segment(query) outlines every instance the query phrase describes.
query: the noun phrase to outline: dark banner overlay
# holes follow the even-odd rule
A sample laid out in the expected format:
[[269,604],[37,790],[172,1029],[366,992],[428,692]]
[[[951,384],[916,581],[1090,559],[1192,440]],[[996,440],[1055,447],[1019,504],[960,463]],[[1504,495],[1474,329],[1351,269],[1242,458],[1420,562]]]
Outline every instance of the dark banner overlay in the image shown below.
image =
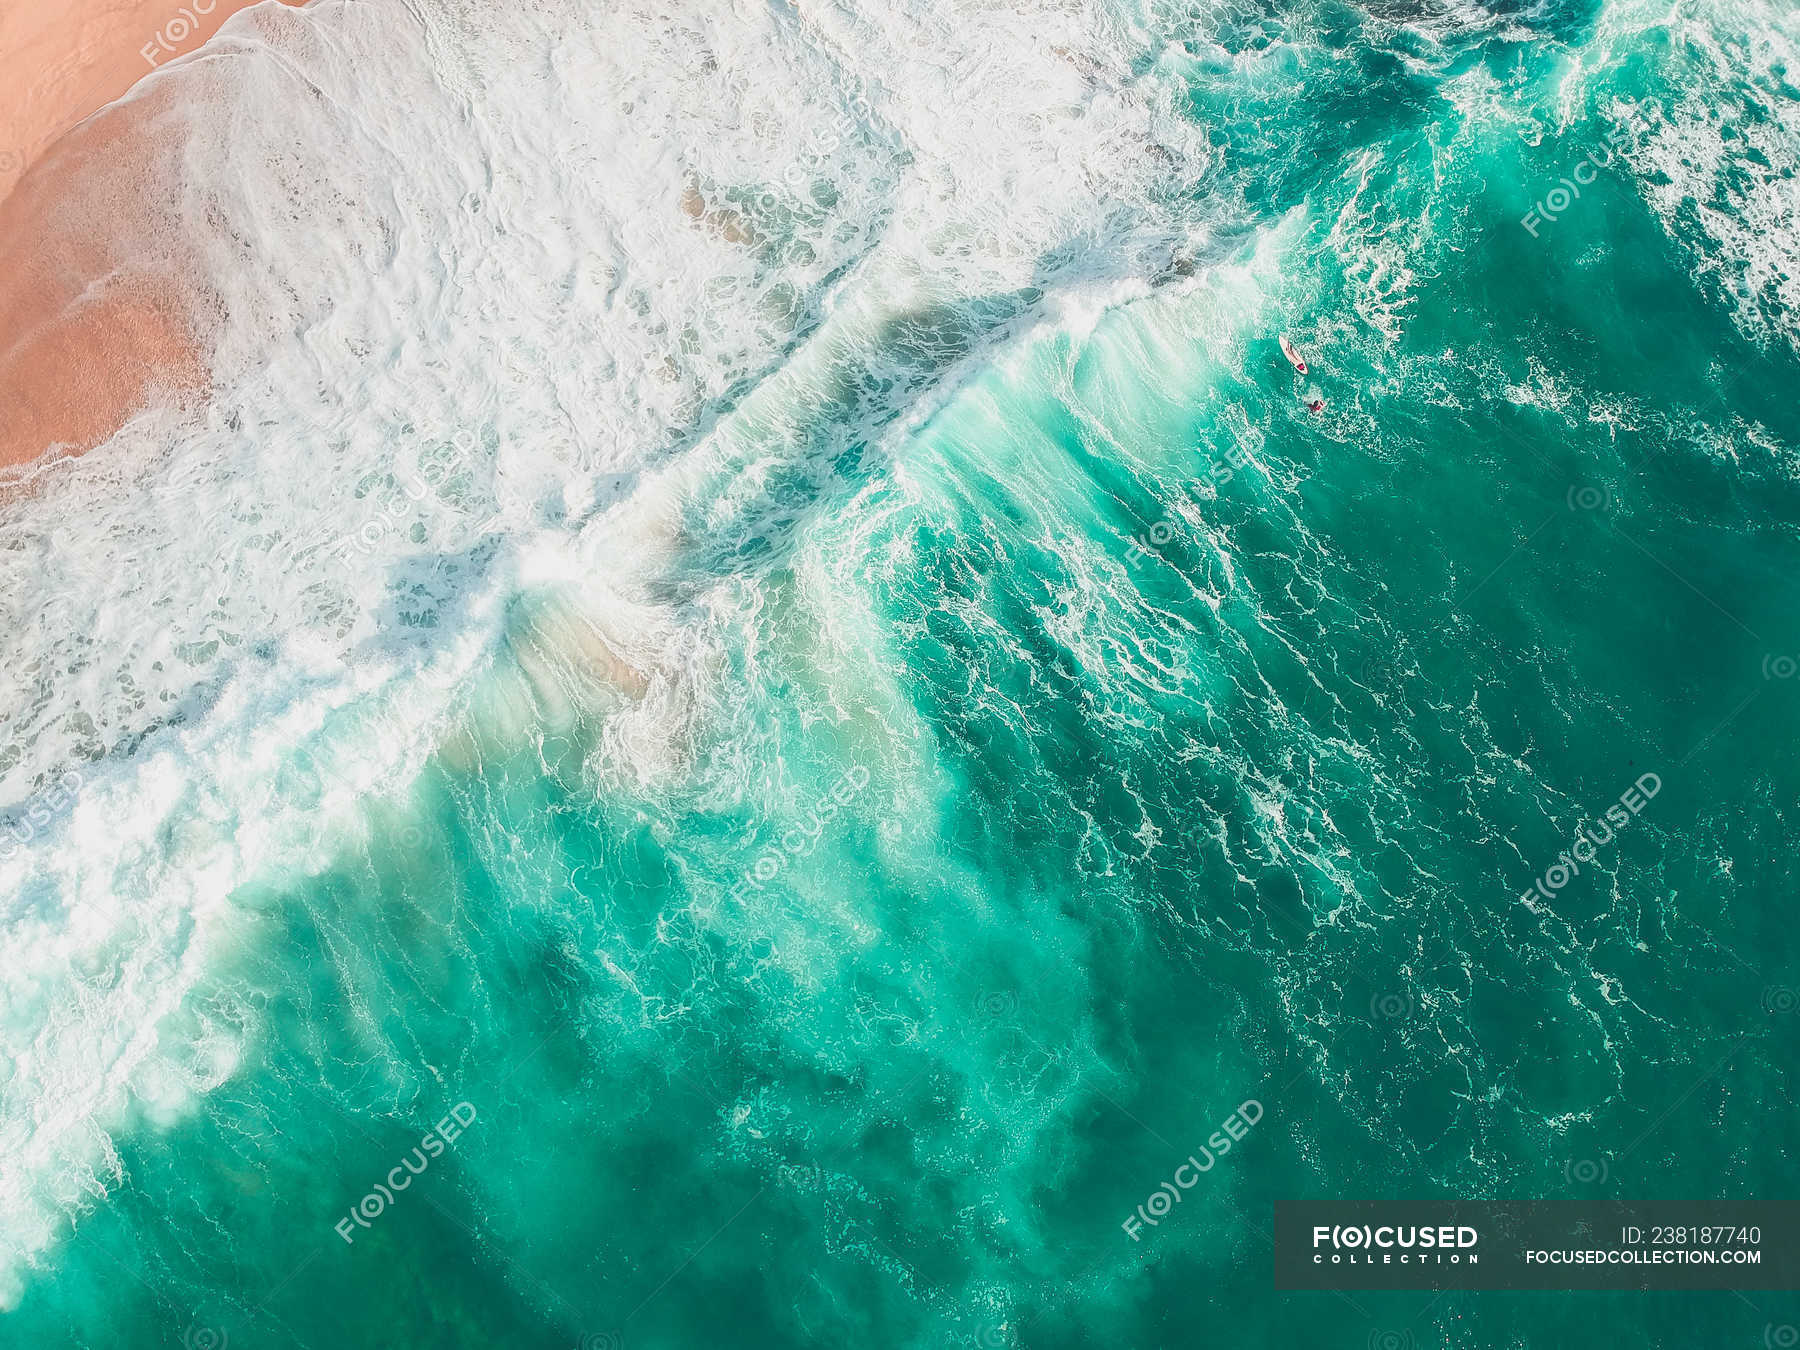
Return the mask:
[[1292,1201],[1275,1203],[1274,1284],[1277,1290],[1800,1290],[1800,1202],[1732,1201],[1667,1202],[1581,1201]]

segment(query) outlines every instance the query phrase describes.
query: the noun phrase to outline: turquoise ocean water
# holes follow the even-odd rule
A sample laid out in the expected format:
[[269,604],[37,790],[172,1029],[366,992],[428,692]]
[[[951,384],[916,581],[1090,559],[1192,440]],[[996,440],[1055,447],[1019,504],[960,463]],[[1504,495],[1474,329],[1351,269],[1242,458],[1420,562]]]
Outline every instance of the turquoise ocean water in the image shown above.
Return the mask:
[[[249,625],[214,632],[236,664],[140,736],[100,732],[19,784],[19,811],[72,763],[90,785],[27,842],[5,921],[54,954],[3,973],[18,1044],[0,1137],[13,1225],[0,1344],[23,1347],[693,1350],[697,1347],[1723,1347],[1792,1344],[1797,1295],[1275,1294],[1267,1238],[1277,1197],[1791,1197],[1800,949],[1792,919],[1800,793],[1800,425],[1794,237],[1800,120],[1794,12],[1767,4],[1366,2],[1079,13],[1119,58],[1088,80],[1154,88],[1163,117],[1199,137],[1128,185],[1141,218],[1207,223],[1114,247],[1109,181],[1095,182],[1094,227],[1033,245],[1026,266],[959,289],[872,270],[933,142],[872,114],[859,193],[903,203],[854,218],[851,189],[811,193],[820,263],[785,292],[786,335],[699,402],[595,515],[537,513],[544,534],[584,530],[612,597],[598,606],[566,565],[498,569],[496,535],[451,539],[412,507],[539,445],[504,420],[505,394],[416,438],[468,457],[406,498],[377,565],[399,577],[366,630],[410,653],[473,652],[429,693],[349,690],[284,739],[293,675]],[[106,874],[138,916],[93,953],[51,941],[102,914],[30,869],[133,792],[179,800]],[[1155,1228],[1124,1231],[1137,1205],[1247,1101],[1257,1121]],[[169,786],[170,746],[194,746],[211,718],[250,728],[228,787]],[[1032,223],[1032,148],[957,249]],[[180,987],[99,1036],[77,1014],[177,970]],[[766,21],[853,47],[861,18],[800,9]],[[663,665],[618,639],[622,613],[671,615]],[[1655,791],[1584,858],[1561,857],[1647,774]],[[760,248],[784,238],[782,213],[748,188],[728,198]],[[291,816],[320,823],[304,849],[258,854],[247,841]],[[157,909],[183,867],[210,877],[207,903]],[[646,349],[677,364],[703,340],[672,325]],[[363,746],[408,743],[380,772],[347,769]],[[1274,342],[1286,331],[1316,363],[1298,382]],[[200,837],[236,840],[240,868],[218,871]],[[537,357],[584,338],[543,329]],[[377,469],[346,500],[381,496]]]

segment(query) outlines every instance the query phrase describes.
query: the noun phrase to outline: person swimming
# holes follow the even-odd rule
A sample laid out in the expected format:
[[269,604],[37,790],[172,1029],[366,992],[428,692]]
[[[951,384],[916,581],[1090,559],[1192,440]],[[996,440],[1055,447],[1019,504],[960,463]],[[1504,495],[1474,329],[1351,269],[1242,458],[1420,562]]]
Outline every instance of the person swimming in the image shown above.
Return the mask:
[[[1309,366],[1287,335],[1283,334],[1277,339],[1282,353],[1301,377],[1309,373]],[[1309,386],[1299,392],[1299,396],[1310,413],[1318,414],[1325,408],[1325,401],[1316,386]]]

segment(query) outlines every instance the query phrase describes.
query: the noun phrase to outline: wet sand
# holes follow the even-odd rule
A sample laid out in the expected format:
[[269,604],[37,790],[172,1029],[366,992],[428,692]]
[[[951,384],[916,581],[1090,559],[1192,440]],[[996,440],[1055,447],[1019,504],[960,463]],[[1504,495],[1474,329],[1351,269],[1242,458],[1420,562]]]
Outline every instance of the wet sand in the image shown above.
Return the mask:
[[153,132],[143,115],[170,96],[154,92],[131,109],[111,109],[85,123],[58,145],[0,206],[0,410],[0,466],[30,461],[56,446],[78,454],[107,438],[155,394],[196,393],[206,379],[188,287],[168,271],[143,267],[154,225],[145,142]]
[[90,114],[121,96],[154,69],[200,47],[233,12],[248,7],[249,0],[66,0],[61,3],[23,3],[0,6],[0,199],[13,190],[24,171],[41,158],[49,146]]
[[0,7],[0,466],[23,464],[57,447],[75,454],[102,442],[151,399],[192,397],[206,386],[206,352],[197,313],[202,301],[179,265],[179,245],[158,236],[155,208],[158,123],[173,98],[170,82],[157,81],[122,105],[107,107],[152,71],[200,47],[245,0],[188,0],[75,0],[63,5],[27,4]]

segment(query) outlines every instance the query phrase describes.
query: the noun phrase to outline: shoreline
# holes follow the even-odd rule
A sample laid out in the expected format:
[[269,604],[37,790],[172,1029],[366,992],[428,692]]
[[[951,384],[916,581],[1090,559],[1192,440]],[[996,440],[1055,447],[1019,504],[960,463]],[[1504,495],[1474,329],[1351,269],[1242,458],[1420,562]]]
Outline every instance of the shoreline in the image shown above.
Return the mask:
[[0,471],[91,451],[156,399],[189,399],[205,390],[211,354],[197,314],[205,299],[197,270],[189,276],[168,256],[166,211],[157,207],[156,163],[168,164],[168,114],[178,107],[180,91],[169,82],[135,93],[144,76],[200,49],[247,0],[75,0],[72,10],[20,7],[0,15],[0,403],[11,413],[0,425]]
[[[230,16],[260,0],[76,0],[58,11],[46,6],[18,6],[0,14],[0,202],[13,192],[27,172],[79,124],[132,90],[147,74],[202,47]],[[305,0],[278,0],[299,5]]]

